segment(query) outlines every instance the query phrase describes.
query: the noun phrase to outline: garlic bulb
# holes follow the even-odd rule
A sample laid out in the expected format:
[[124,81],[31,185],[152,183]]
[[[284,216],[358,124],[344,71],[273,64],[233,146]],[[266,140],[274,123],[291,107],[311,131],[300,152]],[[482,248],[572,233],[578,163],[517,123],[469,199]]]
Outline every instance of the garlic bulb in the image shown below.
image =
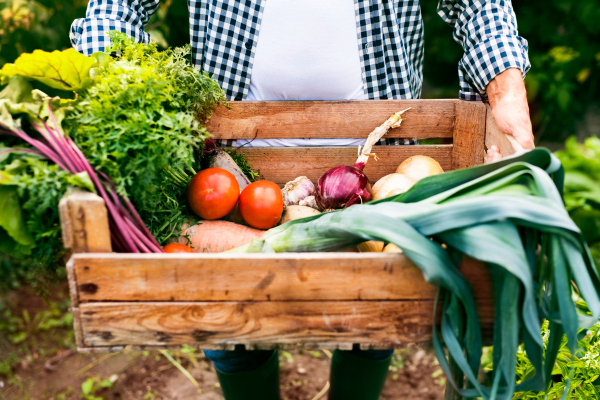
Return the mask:
[[409,158],[402,162],[397,169],[395,173],[403,174],[415,183],[420,180],[426,177],[443,173],[444,172],[439,163],[430,157],[421,155],[417,155]]
[[394,173],[383,177],[372,186],[372,200],[377,200],[396,195],[403,193],[409,190],[414,183],[413,181],[402,174]]
[[316,210],[320,210],[316,202],[316,200],[315,196],[309,196],[304,199],[300,201],[298,205],[303,206],[310,207]]
[[285,207],[292,205],[298,205],[300,201],[304,199],[309,196],[314,195],[315,191],[315,187],[313,183],[305,176],[301,176],[289,182],[283,187],[282,191],[284,206]]

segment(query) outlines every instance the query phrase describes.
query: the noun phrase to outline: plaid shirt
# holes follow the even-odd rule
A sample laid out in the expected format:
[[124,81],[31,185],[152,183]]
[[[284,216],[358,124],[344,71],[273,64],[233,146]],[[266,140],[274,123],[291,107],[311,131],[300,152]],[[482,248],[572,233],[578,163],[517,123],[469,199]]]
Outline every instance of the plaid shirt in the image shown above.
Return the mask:
[[[423,48],[423,25],[419,0],[355,0],[357,35],[364,86],[365,99],[412,99],[420,97],[422,82]],[[484,98],[487,85],[496,75],[508,68],[518,68],[525,74],[530,67],[527,51],[527,41],[518,35],[516,18],[510,0],[440,0],[437,13],[454,29],[453,36],[466,52],[459,63],[460,92],[459,97],[466,100],[479,100]],[[255,52],[265,0],[188,0],[191,43],[195,65],[212,75],[220,84],[229,100],[244,100],[248,94]],[[143,31],[153,13],[158,9],[159,0],[90,0],[85,18],[75,20],[71,27],[70,38],[74,48],[87,55],[104,49],[108,42],[105,32],[115,30],[129,34],[141,42],[150,42],[150,35]]]

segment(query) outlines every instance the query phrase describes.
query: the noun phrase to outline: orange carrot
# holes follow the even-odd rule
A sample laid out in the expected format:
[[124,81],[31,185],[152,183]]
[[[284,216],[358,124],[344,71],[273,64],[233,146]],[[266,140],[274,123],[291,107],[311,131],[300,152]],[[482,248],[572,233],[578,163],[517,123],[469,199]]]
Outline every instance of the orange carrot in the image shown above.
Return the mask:
[[218,253],[232,249],[249,243],[255,238],[260,239],[265,231],[226,221],[215,220],[201,222],[188,227],[184,226],[184,230],[181,237],[173,241],[176,243],[187,244],[185,236],[188,235],[191,242],[191,247],[198,253]]

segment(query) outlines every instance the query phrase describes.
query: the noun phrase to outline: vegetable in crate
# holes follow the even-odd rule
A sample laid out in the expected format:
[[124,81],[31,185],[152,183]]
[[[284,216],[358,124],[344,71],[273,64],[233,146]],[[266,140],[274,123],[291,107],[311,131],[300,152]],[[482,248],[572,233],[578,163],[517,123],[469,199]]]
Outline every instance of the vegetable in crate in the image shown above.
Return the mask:
[[396,173],[390,174],[383,177],[373,185],[371,192],[374,201],[406,192],[418,181],[426,177],[436,175],[444,172],[438,162],[428,156],[418,155],[410,157],[402,162],[397,169]]
[[94,86],[81,94],[81,101],[67,117],[65,121],[69,134],[94,166],[114,180],[118,193],[129,198],[152,233],[160,243],[165,243],[171,236],[179,234],[183,225],[192,213],[186,205],[186,190],[172,174],[193,175],[200,170],[198,163],[199,150],[208,133],[203,125],[215,107],[225,102],[224,94],[215,81],[192,65],[189,46],[159,52],[155,43],[145,44],[135,43],[132,38],[122,33],[110,32],[111,48],[105,52],[118,52],[122,55],[116,59],[102,54],[100,67],[95,72]]
[[[136,44],[124,34],[110,33],[111,39],[123,56],[115,59],[102,52],[88,58],[71,49],[61,52],[48,53],[39,51],[21,56],[14,64],[5,64],[0,73],[2,84],[8,84],[0,94],[3,112],[0,118],[5,128],[17,126],[28,136],[44,146],[43,152],[55,161],[41,158],[34,146],[12,136],[0,135],[0,185],[16,190],[23,214],[23,224],[29,233],[27,241],[20,245],[23,251],[15,255],[24,263],[31,264],[36,276],[47,279],[62,260],[62,247],[57,207],[68,186],[74,185],[94,191],[94,185],[86,173],[71,174],[80,170],[77,162],[86,159],[109,196],[114,199],[117,192],[120,196],[117,214],[130,213],[123,221],[128,230],[133,222],[141,232],[146,229],[131,206],[135,206],[153,234],[145,236],[150,242],[153,235],[163,242],[175,233],[190,213],[185,202],[185,185],[181,188],[180,177],[187,171],[194,173],[197,167],[194,155],[206,134],[199,120],[203,121],[218,104],[224,103],[224,96],[217,83],[191,66],[188,47],[159,53],[155,45]],[[54,98],[48,107],[47,97],[41,91],[32,91],[29,79],[36,79],[54,88],[77,92],[76,100]],[[113,245],[116,250],[126,250],[119,245],[126,240],[113,235]],[[72,160],[66,152],[81,150],[79,158]],[[42,130],[47,137],[32,137]],[[56,122],[51,119],[50,108],[56,117]],[[112,224],[113,232],[122,228]],[[4,244],[15,239],[11,239],[1,240]],[[66,135],[61,136],[64,127]]]
[[311,216],[320,214],[321,213],[313,208],[304,206],[296,205],[290,205],[284,209],[283,214],[280,221],[279,220],[278,226],[294,220],[305,218]]
[[361,151],[359,146],[359,156],[354,166],[341,166],[333,168],[329,170],[319,178],[316,190],[315,198],[318,205],[321,210],[326,211],[345,208],[355,204],[360,204],[368,201],[372,198],[369,192],[369,181],[363,170],[370,156],[376,158],[376,155],[370,153],[374,144],[382,138],[390,128],[398,128],[403,120],[399,117],[409,109],[398,112],[390,117],[386,122],[369,134],[364,147]]
[[196,224],[188,226],[184,226],[184,230],[178,238],[170,239],[174,243],[178,243],[185,244],[189,242],[196,253],[218,253],[230,250],[243,245],[251,243],[255,239],[260,239],[265,231],[237,224],[232,222],[216,220],[217,221],[202,221]]
[[254,228],[261,229],[268,229],[277,225],[281,218],[283,210],[283,199],[281,190],[275,183],[263,180],[252,183],[241,192],[239,199],[239,209],[242,217],[246,223]]
[[305,176],[301,176],[287,183],[286,183],[282,191],[284,207],[286,207],[293,205],[299,205],[301,201],[305,200],[308,197],[314,195],[315,187],[313,183]]
[[377,200],[403,193],[409,190],[414,184],[414,182],[403,174],[397,173],[393,173],[383,177],[374,184],[371,190],[372,200]]
[[193,249],[186,245],[177,243],[173,243],[166,245],[163,249],[165,253],[194,253]]
[[212,139],[207,139],[205,142],[205,147],[203,151],[204,155],[209,157],[208,167],[213,168],[215,167],[224,169],[234,175],[239,185],[240,191],[250,184],[250,180],[244,173],[230,154],[228,154],[225,150],[218,148]]
[[231,213],[238,201],[240,194],[240,187],[234,175],[224,169],[214,167],[201,171],[192,178],[188,186],[188,190],[187,194],[190,207],[196,214],[206,220],[212,220],[221,218]]
[[[591,327],[600,317],[600,276],[580,231],[567,213],[561,196],[563,172],[560,162],[548,150],[539,148],[518,156],[479,166],[429,177],[418,182],[406,193],[371,204],[359,205],[294,221],[267,231],[262,239],[232,251],[273,252],[345,251],[369,239],[393,243],[421,269],[427,281],[440,287],[441,326],[433,329],[433,345],[441,368],[460,395],[470,398],[480,397],[486,400],[512,398],[513,392],[529,390],[544,391],[552,380],[551,373],[564,333],[568,339],[567,346],[572,356],[576,353],[578,327]],[[493,372],[489,388],[477,381],[482,355],[482,336],[471,286],[457,268],[462,256],[469,256],[487,263],[492,274],[495,297]],[[515,374],[516,353],[520,342],[524,343],[524,350],[535,371],[517,385]],[[578,316],[572,295],[575,288],[579,297],[588,303],[588,311]],[[546,347],[540,335],[542,317],[551,317]],[[469,384],[465,388],[461,383],[464,377]]]
[[420,180],[429,176],[440,174],[444,172],[439,163],[430,157],[422,155],[418,155],[410,157],[402,162],[397,169],[396,173],[402,174],[416,183]]

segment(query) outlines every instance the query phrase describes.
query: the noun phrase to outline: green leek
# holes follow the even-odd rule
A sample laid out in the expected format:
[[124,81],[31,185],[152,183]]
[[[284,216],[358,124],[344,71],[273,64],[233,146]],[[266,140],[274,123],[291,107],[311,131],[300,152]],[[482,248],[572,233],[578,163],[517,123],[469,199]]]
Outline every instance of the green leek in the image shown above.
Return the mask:
[[[421,269],[427,281],[439,286],[438,296],[443,311],[440,326],[434,328],[434,349],[442,368],[461,396],[489,399],[510,399],[515,391],[533,390],[546,391],[551,380],[551,373],[563,333],[567,336],[569,350],[575,354],[578,328],[590,326],[600,318],[600,278],[581,233],[566,211],[562,200],[563,170],[559,160],[546,149],[536,149],[498,162],[429,177],[419,182],[409,191],[397,196],[293,221],[269,230],[260,241],[232,250],[238,252],[295,252],[344,251],[370,239],[394,243]],[[491,269],[495,294],[494,367],[491,387],[486,387],[477,381],[482,351],[482,337],[471,286],[457,269],[463,254],[485,262]],[[536,375],[517,385],[515,371],[517,347],[521,341],[536,371]],[[579,315],[571,296],[574,286],[589,306],[589,313]],[[541,319],[549,319],[551,331],[547,349],[542,344],[540,324]],[[466,376],[466,386],[461,384]]]

